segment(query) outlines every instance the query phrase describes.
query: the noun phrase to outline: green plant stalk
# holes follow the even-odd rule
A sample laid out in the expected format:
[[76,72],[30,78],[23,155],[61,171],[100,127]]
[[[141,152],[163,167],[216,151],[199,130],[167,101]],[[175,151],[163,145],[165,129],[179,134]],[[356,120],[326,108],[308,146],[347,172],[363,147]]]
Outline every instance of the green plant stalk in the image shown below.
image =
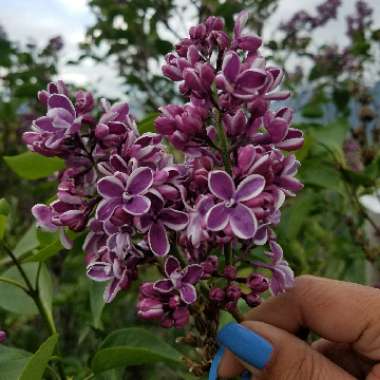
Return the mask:
[[223,127],[221,117],[222,119],[222,114],[218,109],[216,112],[216,127],[218,135],[219,140],[221,145],[223,162],[226,170],[231,176],[232,172],[228,149],[228,141]]
[[[16,286],[21,287],[33,300],[41,316],[46,323],[49,329],[51,335],[58,333],[52,316],[40,298],[39,283],[40,274],[42,266],[40,262],[38,269],[36,279],[36,285],[34,288],[26,273],[19,262],[17,258],[9,247],[5,243],[1,243],[1,245],[4,250],[14,264],[18,270],[25,283],[26,287],[23,286],[15,281],[5,281],[11,283]],[[63,367],[61,362],[58,362],[58,370],[60,375],[62,379],[66,379]]]
[[[216,127],[218,135],[222,150],[221,152],[224,166],[229,175],[232,175],[231,163],[230,161],[228,143],[227,137],[224,130],[222,123],[222,114],[220,110],[216,110]],[[230,242],[224,245],[225,264],[228,265],[232,264],[232,247]]]

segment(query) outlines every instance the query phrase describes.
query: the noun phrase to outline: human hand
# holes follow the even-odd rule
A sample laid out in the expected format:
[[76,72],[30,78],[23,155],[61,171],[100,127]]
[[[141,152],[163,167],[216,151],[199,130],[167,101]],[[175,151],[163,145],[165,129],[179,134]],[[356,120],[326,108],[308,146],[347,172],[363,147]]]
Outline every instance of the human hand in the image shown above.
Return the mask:
[[[355,379],[380,380],[380,360],[380,290],[356,284],[307,276],[296,278],[295,286],[287,292],[271,299],[249,312],[242,324],[232,323],[222,328],[218,335],[219,344],[225,348],[223,355],[219,354],[219,359],[213,363],[214,373],[218,367],[218,375],[223,378],[230,378],[241,375],[248,368],[254,380],[351,380]],[[309,345],[297,336],[307,328],[322,338]],[[214,376],[210,371],[210,380]]]

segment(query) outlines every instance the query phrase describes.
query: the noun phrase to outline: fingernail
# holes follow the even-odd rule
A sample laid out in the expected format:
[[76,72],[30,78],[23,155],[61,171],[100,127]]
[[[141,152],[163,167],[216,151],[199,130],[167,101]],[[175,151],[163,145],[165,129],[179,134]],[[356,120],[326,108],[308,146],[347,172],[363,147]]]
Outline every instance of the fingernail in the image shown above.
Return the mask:
[[224,347],[221,347],[217,352],[212,361],[210,369],[209,374],[208,380],[217,380],[218,378],[218,368],[221,360],[224,353]]
[[266,340],[251,330],[238,323],[229,323],[221,329],[217,337],[218,342],[223,346],[227,348],[242,360],[254,367],[258,369],[263,369],[270,360],[273,349],[271,344]]
[[241,376],[241,380],[251,380],[251,376],[252,376],[250,372],[246,370],[246,371],[243,372]]

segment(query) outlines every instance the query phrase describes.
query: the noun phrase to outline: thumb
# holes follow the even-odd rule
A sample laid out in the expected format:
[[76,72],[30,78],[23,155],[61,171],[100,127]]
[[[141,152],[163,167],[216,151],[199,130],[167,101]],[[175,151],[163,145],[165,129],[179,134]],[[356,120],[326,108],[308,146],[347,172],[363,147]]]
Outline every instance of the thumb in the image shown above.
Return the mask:
[[218,372],[221,377],[232,377],[240,374],[243,366],[253,374],[255,379],[266,380],[323,380],[327,379],[342,380],[356,380],[352,376],[313,349],[303,341],[283,330],[262,322],[247,321],[241,324],[231,323],[222,328],[218,335],[218,342],[230,351],[226,353],[220,363]]

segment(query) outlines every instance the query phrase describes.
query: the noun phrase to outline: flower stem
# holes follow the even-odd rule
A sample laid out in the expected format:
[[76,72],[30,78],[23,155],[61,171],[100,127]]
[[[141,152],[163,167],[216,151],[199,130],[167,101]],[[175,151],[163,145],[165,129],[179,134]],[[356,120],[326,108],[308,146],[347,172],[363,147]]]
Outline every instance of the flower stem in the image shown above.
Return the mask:
[[228,265],[232,264],[232,247],[231,243],[226,243],[224,246],[224,252],[225,260],[225,264]]
[[231,164],[228,149],[228,144],[227,137],[224,130],[222,123],[222,119],[221,121],[222,115],[221,113],[218,109],[216,112],[216,127],[221,146],[222,150],[222,157],[224,166],[226,171],[231,175],[232,173]]

